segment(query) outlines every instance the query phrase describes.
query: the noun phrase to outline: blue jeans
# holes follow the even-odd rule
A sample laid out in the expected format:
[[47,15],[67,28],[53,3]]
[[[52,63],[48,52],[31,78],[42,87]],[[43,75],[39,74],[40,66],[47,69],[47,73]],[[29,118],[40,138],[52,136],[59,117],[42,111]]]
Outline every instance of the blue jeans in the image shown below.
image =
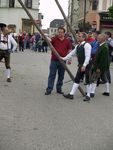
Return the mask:
[[51,60],[50,67],[50,71],[48,79],[48,86],[46,90],[47,92],[51,92],[53,90],[55,78],[56,78],[57,70],[58,72],[58,77],[56,85],[56,90],[58,91],[62,91],[63,80],[64,78],[65,70],[62,65],[61,65],[59,61],[57,61]]

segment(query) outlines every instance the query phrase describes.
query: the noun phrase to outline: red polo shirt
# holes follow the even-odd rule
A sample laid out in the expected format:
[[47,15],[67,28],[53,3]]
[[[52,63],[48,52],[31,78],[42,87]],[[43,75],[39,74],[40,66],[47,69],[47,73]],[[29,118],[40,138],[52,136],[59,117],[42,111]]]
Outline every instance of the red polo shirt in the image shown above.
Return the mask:
[[[72,46],[70,45],[72,45],[69,39],[65,37],[63,40],[60,40],[57,36],[51,39],[53,40],[51,42],[56,51],[58,52],[61,57],[65,57],[72,48]],[[52,54],[51,59],[54,60],[59,60],[57,58],[53,53],[52,51]]]

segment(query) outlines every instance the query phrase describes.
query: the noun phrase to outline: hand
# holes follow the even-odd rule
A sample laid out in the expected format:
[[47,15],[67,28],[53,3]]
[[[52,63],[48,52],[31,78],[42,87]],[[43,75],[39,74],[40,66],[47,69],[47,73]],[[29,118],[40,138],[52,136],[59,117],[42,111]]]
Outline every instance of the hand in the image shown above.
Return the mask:
[[9,54],[10,53],[12,53],[14,52],[10,49],[8,49]]
[[60,59],[63,60],[63,57],[60,56]]
[[81,68],[81,72],[85,72],[85,68],[87,67],[83,66]]
[[67,60],[66,64],[67,63],[69,65],[70,65],[72,61],[71,60]]
[[97,68],[96,73],[100,73],[100,69],[98,69]]

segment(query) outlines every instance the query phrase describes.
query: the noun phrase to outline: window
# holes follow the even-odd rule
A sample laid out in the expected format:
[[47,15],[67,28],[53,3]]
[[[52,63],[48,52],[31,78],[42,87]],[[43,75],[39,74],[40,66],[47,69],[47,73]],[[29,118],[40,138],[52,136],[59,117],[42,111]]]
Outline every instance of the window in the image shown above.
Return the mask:
[[9,0],[9,6],[10,8],[14,7],[15,3],[15,0]]
[[25,4],[27,8],[32,8],[32,0],[25,0]]
[[51,34],[53,31],[53,29],[51,29]]
[[103,0],[103,4],[102,9],[105,10],[107,9],[107,0]]
[[92,6],[92,10],[97,10],[98,4],[98,0],[93,0]]

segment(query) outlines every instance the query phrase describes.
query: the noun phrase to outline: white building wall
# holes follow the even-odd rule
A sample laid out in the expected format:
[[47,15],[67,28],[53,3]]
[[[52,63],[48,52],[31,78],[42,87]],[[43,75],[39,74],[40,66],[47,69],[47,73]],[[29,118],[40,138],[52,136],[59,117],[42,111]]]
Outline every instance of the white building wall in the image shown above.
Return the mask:
[[[15,6],[14,8],[10,8],[8,7],[8,3],[7,1],[9,0],[1,0],[0,15],[0,22],[3,22],[7,24],[7,25],[11,24],[15,24],[16,26],[16,31],[18,34],[20,28],[21,29],[22,27],[22,19],[29,19],[29,18],[26,13],[21,7],[21,6],[17,0],[15,0]],[[33,8],[36,8],[34,9],[29,9],[30,12],[35,20],[39,19],[38,18],[39,9],[39,5],[37,4],[39,4],[39,0],[33,0]],[[24,3],[24,0],[23,1]]]
[[[15,7],[21,7],[20,3],[17,1],[19,0],[15,0]],[[21,1],[24,3],[24,0]]]
[[[99,12],[104,11],[108,11],[108,8],[112,5],[113,1],[113,0],[99,0],[98,6],[98,10]],[[105,8],[107,9],[103,10],[103,5],[105,5],[105,1],[106,1],[106,5]]]

